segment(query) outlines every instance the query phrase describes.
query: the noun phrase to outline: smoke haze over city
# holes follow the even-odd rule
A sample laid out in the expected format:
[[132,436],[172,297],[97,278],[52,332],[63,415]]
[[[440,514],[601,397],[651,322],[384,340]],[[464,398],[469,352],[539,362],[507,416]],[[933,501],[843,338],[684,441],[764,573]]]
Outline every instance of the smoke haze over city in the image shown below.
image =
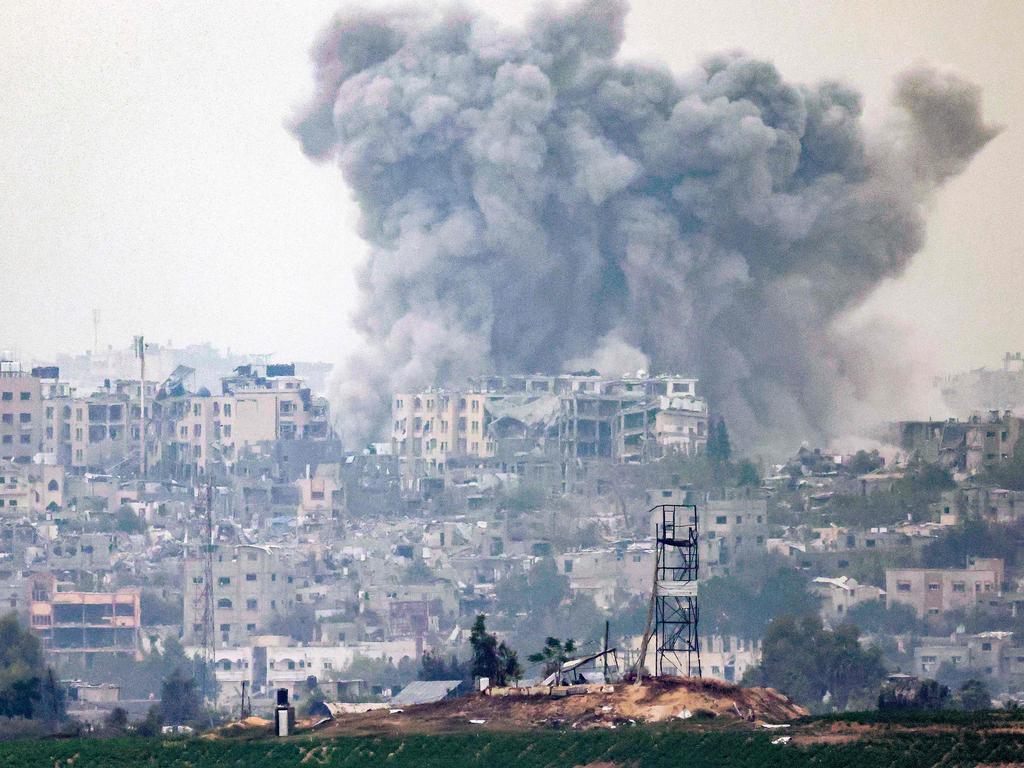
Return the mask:
[[387,419],[387,392],[458,382],[475,373],[599,368],[608,375],[639,369],[692,372],[746,443],[828,438],[865,403],[882,404],[903,375],[880,334],[845,334],[836,321],[863,301],[884,279],[900,275],[924,241],[924,204],[998,132],[980,114],[980,90],[953,75],[920,66],[899,76],[890,121],[878,131],[864,129],[860,94],[842,83],[790,84],[770,63],[740,52],[712,57],[681,78],[656,65],[631,64],[618,58],[628,5],[598,0],[536,15],[519,30],[470,11],[344,12],[328,27],[314,51],[316,94],[292,127],[310,157],[337,161],[361,208],[361,232],[371,245],[355,324],[368,342],[337,381],[349,437],[368,440]]

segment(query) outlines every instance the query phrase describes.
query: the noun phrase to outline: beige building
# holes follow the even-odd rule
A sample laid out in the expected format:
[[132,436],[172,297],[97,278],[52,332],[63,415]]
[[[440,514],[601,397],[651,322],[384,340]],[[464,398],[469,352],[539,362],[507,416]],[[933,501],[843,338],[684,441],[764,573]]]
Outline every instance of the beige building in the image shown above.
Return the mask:
[[888,608],[897,603],[910,605],[921,618],[936,616],[953,609],[970,609],[980,604],[985,605],[996,602],[1000,594],[1003,575],[1003,560],[993,558],[985,559],[977,558],[967,569],[886,569],[886,600]]
[[43,411],[41,383],[39,378],[22,371],[19,364],[7,361],[0,361],[0,459],[29,459],[42,450],[43,424]]
[[813,592],[822,598],[820,612],[823,619],[832,624],[842,623],[846,618],[850,609],[863,603],[885,601],[885,590],[869,585],[860,583],[848,576],[840,576],[834,578],[818,577],[813,580],[811,587]]
[[[232,547],[216,547],[213,556],[213,572],[212,595],[215,641],[218,646],[240,645],[253,635],[267,634],[267,626],[274,617],[288,612],[294,604],[295,591],[291,566],[283,561],[277,550],[268,546],[240,545]],[[203,558],[194,556],[185,560],[184,635],[186,645],[200,642],[203,631],[205,567]]]
[[344,487],[341,481],[340,467],[336,464],[320,464],[313,473],[307,468],[307,475],[294,482],[299,490],[300,499],[298,510],[298,522],[313,521],[338,520],[345,510],[345,498]]
[[241,365],[232,376],[223,378],[223,394],[212,395],[205,391],[162,399],[157,405],[154,430],[159,435],[161,463],[176,474],[184,476],[207,473],[216,463],[231,466],[246,447],[269,441],[303,439],[323,439],[331,437],[327,400],[313,397],[301,378],[294,376],[294,365],[267,365]]
[[392,418],[393,424],[391,437],[392,453],[401,459],[403,478],[407,483],[420,476],[434,476],[443,473],[450,458],[459,457],[487,458],[494,455],[495,444],[486,434],[490,416],[487,410],[488,397],[487,393],[438,390],[395,394],[392,404]]

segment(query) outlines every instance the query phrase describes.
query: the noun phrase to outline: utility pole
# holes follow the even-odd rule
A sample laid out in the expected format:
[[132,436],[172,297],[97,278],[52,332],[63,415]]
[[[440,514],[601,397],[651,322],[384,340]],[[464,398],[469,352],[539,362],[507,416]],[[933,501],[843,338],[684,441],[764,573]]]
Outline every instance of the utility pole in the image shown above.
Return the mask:
[[609,682],[608,667],[609,628],[610,624],[609,620],[606,619],[603,646],[603,656],[602,654],[603,664],[604,681],[606,684]]
[[140,480],[145,478],[147,466],[146,445],[146,434],[145,362],[145,347],[144,336],[134,336],[135,353],[140,362],[140,410],[139,443],[140,454],[139,459],[139,470]]

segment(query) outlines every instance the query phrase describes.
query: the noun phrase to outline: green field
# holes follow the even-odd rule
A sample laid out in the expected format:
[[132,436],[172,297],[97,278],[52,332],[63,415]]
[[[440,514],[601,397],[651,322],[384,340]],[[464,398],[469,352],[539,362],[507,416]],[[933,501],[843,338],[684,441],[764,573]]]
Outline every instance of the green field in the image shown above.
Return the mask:
[[863,740],[837,744],[816,744],[805,747],[770,744],[774,734],[745,731],[703,733],[665,728],[633,727],[613,731],[412,735],[407,737],[341,738],[300,737],[293,740],[110,739],[28,740],[0,744],[0,766],[15,768],[41,766],[67,768],[172,768],[315,766],[441,768],[569,768],[599,762],[628,766],[652,766],[700,768],[797,768],[802,765],[823,768],[910,768],[970,766],[1021,761],[1024,757],[1024,735],[965,730],[931,734],[886,731]]

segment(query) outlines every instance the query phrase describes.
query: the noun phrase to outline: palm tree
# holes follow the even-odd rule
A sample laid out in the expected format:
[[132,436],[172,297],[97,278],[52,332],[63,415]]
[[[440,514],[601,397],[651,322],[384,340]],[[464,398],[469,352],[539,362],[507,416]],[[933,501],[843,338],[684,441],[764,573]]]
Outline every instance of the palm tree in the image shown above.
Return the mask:
[[544,663],[544,677],[560,670],[563,664],[570,660],[577,649],[573,639],[567,639],[563,642],[553,637],[548,637],[542,650],[529,656],[528,661],[535,663]]

